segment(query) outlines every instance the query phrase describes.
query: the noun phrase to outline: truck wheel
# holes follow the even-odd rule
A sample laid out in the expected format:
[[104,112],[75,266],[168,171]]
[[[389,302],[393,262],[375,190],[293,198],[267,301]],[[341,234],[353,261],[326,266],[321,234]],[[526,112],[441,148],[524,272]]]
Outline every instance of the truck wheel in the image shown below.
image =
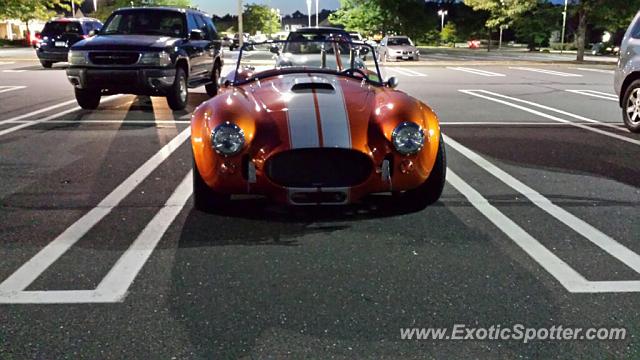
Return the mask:
[[624,122],[626,126],[631,132],[638,133],[640,132],[640,80],[636,80],[630,84],[624,94],[622,104],[622,113]]
[[194,209],[204,212],[215,212],[224,209],[226,204],[230,201],[230,196],[225,194],[218,193],[213,190],[205,183],[200,174],[194,159],[193,162],[193,191]]
[[89,110],[93,110],[97,109],[100,103],[101,97],[101,89],[83,89],[75,88],[75,95],[77,102],[81,108]]
[[43,67],[48,69],[51,68],[52,68],[53,62],[49,61],[41,60],[40,62]]
[[219,87],[218,86],[218,82],[220,78],[221,70],[219,66],[215,64],[212,74],[212,82],[209,84],[205,85],[205,87],[207,94],[211,97],[217,96]]
[[176,75],[174,83],[166,97],[169,106],[172,110],[177,111],[184,110],[188,102],[188,93],[187,76],[183,68],[179,67],[176,71]]
[[433,168],[429,176],[425,182],[416,189],[405,192],[401,198],[406,205],[410,207],[411,210],[421,210],[434,203],[439,199],[444,189],[446,177],[446,158],[445,145],[441,136],[435,163]]

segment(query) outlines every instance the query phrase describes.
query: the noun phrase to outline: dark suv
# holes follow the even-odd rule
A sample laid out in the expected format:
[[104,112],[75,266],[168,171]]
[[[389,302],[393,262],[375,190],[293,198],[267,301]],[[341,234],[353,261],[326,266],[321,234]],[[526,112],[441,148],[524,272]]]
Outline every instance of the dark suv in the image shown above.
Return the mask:
[[209,96],[217,95],[218,81],[223,64],[220,41],[211,16],[197,10],[157,7],[155,8],[125,8],[114,11],[96,36],[80,42],[73,46],[69,54],[70,66],[67,70],[68,79],[74,85],[76,98],[81,108],[94,109],[99,106],[101,96],[109,94],[129,94],[153,96],[166,96],[170,108],[174,110],[184,110],[188,101],[188,89],[204,85]]
[[60,62],[66,62],[68,57],[69,48],[78,42],[89,37],[93,31],[99,30],[103,25],[99,20],[90,18],[74,18],[70,19],[64,18],[48,21],[41,32],[35,35],[39,40],[35,46],[37,55],[43,67],[47,68],[51,68],[53,63]]

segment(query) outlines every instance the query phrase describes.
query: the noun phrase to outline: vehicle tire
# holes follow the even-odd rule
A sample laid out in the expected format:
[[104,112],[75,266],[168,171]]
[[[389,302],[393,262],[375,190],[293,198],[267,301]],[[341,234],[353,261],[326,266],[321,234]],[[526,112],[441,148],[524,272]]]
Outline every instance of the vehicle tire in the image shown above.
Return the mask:
[[212,74],[212,83],[205,85],[205,87],[207,94],[211,97],[215,97],[218,93],[219,87],[219,83],[218,83],[220,78],[221,72],[220,66],[214,64],[214,68]]
[[77,102],[81,108],[88,110],[93,110],[97,109],[100,103],[101,97],[101,89],[83,89],[75,88],[75,95]]
[[195,159],[193,161],[193,192],[194,208],[199,211],[206,212],[215,212],[224,209],[230,200],[230,196],[226,194],[217,193],[208,186],[202,178],[196,164]]
[[183,110],[186,108],[188,101],[188,78],[186,73],[182,67],[178,67],[176,70],[176,75],[174,83],[166,97],[169,106],[172,110],[177,111]]
[[43,67],[48,69],[52,68],[53,62],[49,61],[41,60],[40,62]]
[[416,189],[405,192],[401,198],[405,205],[409,206],[411,210],[421,210],[434,203],[439,199],[444,189],[446,177],[446,156],[445,145],[441,136],[435,163],[433,168],[429,176],[425,182]]
[[638,133],[640,132],[640,80],[636,80],[630,84],[623,95],[622,104],[622,114],[624,123],[631,132]]

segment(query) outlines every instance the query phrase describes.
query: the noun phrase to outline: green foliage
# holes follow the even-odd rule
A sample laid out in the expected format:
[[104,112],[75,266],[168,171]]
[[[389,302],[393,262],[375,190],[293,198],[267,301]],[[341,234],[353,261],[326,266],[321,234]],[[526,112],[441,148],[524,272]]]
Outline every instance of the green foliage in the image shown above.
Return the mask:
[[486,23],[487,28],[495,28],[501,25],[511,25],[513,21],[517,16],[533,9],[537,4],[537,0],[464,0],[465,4],[471,7],[475,10],[480,10],[487,11],[490,15]]
[[515,19],[513,28],[518,39],[522,42],[526,42],[531,50],[540,47],[549,45],[549,39],[552,31],[562,28],[562,15],[558,10],[558,8],[549,3],[541,1],[537,7],[520,15]]
[[[70,2],[66,0],[3,0],[3,4],[0,8],[0,18],[17,19],[27,23],[34,20],[46,20],[56,15],[56,9],[61,9],[70,10],[71,6]],[[81,0],[74,0],[76,4],[81,4]]]
[[280,20],[277,14],[269,7],[265,5],[251,4],[247,4],[244,11],[243,18],[244,31],[253,34],[259,31],[265,34],[272,34],[280,31]]
[[102,21],[106,20],[113,11],[120,8],[131,7],[132,2],[134,6],[169,6],[183,8],[191,7],[191,0],[121,0],[116,0],[114,1],[110,1],[108,5],[102,5],[99,1],[98,11],[92,15],[92,16],[102,20]]
[[457,29],[456,25],[452,22],[448,22],[444,27],[440,35],[440,39],[443,43],[447,44],[451,43],[455,43],[458,39],[457,33]]

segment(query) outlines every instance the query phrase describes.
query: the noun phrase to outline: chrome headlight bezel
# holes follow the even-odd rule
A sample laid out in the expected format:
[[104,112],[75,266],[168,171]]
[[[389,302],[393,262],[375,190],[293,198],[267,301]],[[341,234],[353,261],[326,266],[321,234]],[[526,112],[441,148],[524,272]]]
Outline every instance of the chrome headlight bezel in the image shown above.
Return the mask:
[[419,125],[413,122],[403,122],[394,129],[391,139],[395,149],[402,155],[412,155],[417,153],[424,147],[425,141],[425,132]]
[[155,66],[160,67],[164,67],[168,66],[172,64],[171,56],[168,52],[164,51],[156,52],[143,52],[140,57],[139,62],[140,65]]
[[69,65],[74,66],[83,66],[88,65],[88,52],[84,51],[74,50],[70,50],[68,53],[68,61]]
[[211,147],[219,154],[225,156],[232,156],[240,153],[243,149],[246,141],[244,132],[238,125],[228,122],[226,122],[216,127],[211,134]]

